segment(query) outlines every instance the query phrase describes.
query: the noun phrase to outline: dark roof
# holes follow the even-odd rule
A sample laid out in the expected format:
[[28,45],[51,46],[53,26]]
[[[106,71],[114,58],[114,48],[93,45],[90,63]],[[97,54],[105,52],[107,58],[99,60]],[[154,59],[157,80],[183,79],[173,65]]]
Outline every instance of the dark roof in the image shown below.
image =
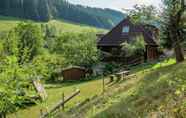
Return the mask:
[[[144,37],[144,39],[147,45],[156,45],[158,44],[154,41],[152,31],[148,30],[144,28],[147,25],[137,24],[139,25],[134,25],[130,20],[130,18],[126,18],[117,25],[110,31],[105,35],[101,37],[101,38],[98,42],[98,46],[120,46],[123,42],[130,41],[133,35],[137,34],[142,33]],[[122,30],[124,26],[129,26],[130,28],[129,33],[123,33]]]
[[65,71],[73,69],[86,70],[86,68],[78,66],[70,66],[68,67],[63,69],[62,71]]

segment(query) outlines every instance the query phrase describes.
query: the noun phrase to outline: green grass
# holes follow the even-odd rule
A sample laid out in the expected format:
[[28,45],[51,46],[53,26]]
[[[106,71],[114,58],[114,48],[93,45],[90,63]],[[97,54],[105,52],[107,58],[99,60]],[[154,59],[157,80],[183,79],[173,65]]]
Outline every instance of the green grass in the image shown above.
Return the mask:
[[89,31],[96,32],[100,31],[98,32],[102,32],[105,30],[101,29],[98,29],[93,27],[85,26],[87,25],[75,24],[70,22],[58,20],[51,20],[53,21],[49,21],[48,24],[52,26],[56,27],[57,30],[59,34],[62,32],[80,32]]
[[[88,26],[79,24],[66,21],[62,20],[52,20],[50,21],[45,23],[43,22],[36,22],[34,23],[41,24],[49,24],[49,26],[54,26],[56,28],[56,32],[59,34],[63,32],[82,32],[86,31],[99,32],[105,32],[106,30]],[[19,23],[25,21],[29,21],[29,20],[14,18],[15,17],[10,17],[0,16],[0,32],[5,32],[9,31],[13,28]]]
[[125,117],[126,118],[151,117],[162,116],[160,117],[179,118],[185,118],[186,116],[186,97],[185,99],[186,93],[186,78],[185,80],[186,72],[186,62],[182,63],[177,65],[172,64],[174,65],[167,66],[169,65],[165,63],[166,66],[160,68],[159,69],[157,64],[153,66],[154,69],[143,74],[143,72],[138,73],[138,76],[140,80],[135,83],[130,89],[121,93],[120,94],[121,98],[119,102],[110,106],[102,111],[103,112],[99,112],[93,117],[100,118],[107,118],[112,115],[112,118],[121,118]]
[[[46,110],[46,108],[50,108],[49,109],[57,103],[62,99],[62,93],[64,93],[66,97],[67,96],[74,92],[75,89],[80,89],[80,95],[77,96],[66,105],[65,108],[67,110],[75,106],[79,103],[85,100],[86,99],[102,93],[102,80],[101,80],[98,78],[95,80],[80,82],[65,83],[55,84],[47,84],[45,85],[48,96],[48,98],[46,102],[44,103],[38,103],[38,105],[30,107],[26,108],[28,109],[21,110],[14,114],[13,114],[10,116],[8,116],[12,118],[16,117],[16,115],[20,118],[26,118],[24,117],[31,118],[38,118],[40,114],[40,109]],[[28,115],[29,114],[31,115]]]
[[[186,101],[185,97],[186,93],[186,79],[184,78],[186,75],[186,62],[176,65],[175,60],[171,59],[168,61],[162,61],[160,65],[160,63],[156,63],[146,64],[138,66],[132,68],[132,73],[137,75],[137,79],[131,79],[124,81],[116,83],[112,86],[108,85],[107,84],[106,91],[103,97],[102,92],[102,81],[100,78],[90,81],[81,82],[56,84],[47,84],[46,89],[49,96],[45,103],[39,104],[17,112],[17,116],[20,118],[34,118],[39,117],[40,109],[46,110],[46,107],[50,108],[58,102],[61,98],[63,91],[67,96],[70,94],[77,88],[79,88],[81,92],[79,96],[76,97],[66,105],[65,109],[67,111],[88,98],[99,95],[91,101],[72,112],[67,112],[67,117],[86,118],[90,117],[101,118],[107,118],[111,116],[114,118],[128,118],[149,117],[159,115],[161,115],[174,118],[176,115],[180,117],[185,115],[186,106]],[[10,117],[15,118],[15,114]]]
[[19,23],[21,20],[15,18],[9,17],[0,16],[0,32],[6,32],[10,30],[16,26],[18,22]]
[[106,93],[104,97],[102,96],[93,101],[77,110],[73,112],[75,114],[74,117],[87,118],[91,117],[98,118],[110,118],[108,117],[117,118],[140,118],[138,117],[145,118],[161,117],[174,118],[185,118],[186,114],[186,78],[185,80],[186,74],[186,61],[179,64],[175,64],[175,60],[171,60],[167,61],[163,61],[160,67],[160,63],[147,64],[142,66],[138,66],[133,68],[133,72],[137,75],[137,79],[131,79],[118,84],[118,87],[115,87],[115,90],[118,89],[118,91],[114,91],[114,89],[110,90]]

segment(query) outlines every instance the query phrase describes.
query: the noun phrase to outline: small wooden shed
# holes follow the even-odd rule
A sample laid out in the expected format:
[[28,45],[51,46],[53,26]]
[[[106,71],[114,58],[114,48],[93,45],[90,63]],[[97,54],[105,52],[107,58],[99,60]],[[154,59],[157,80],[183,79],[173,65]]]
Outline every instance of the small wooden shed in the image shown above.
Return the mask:
[[87,69],[82,67],[76,66],[71,66],[73,67],[69,67],[63,70],[62,71],[63,79],[66,80],[80,80],[86,77]]

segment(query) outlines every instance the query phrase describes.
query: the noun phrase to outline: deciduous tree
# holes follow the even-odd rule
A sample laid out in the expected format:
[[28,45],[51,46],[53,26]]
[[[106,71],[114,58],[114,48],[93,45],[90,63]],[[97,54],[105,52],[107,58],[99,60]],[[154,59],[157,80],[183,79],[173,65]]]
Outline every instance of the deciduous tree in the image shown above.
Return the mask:
[[181,44],[180,44],[184,39],[184,30],[182,22],[183,22],[182,17],[184,13],[185,9],[184,0],[163,0],[164,6],[163,13],[162,18],[163,16],[162,23],[162,36],[161,34],[163,42],[170,47],[174,48],[176,59],[176,60],[178,63],[183,61],[184,60],[184,56],[182,51]]

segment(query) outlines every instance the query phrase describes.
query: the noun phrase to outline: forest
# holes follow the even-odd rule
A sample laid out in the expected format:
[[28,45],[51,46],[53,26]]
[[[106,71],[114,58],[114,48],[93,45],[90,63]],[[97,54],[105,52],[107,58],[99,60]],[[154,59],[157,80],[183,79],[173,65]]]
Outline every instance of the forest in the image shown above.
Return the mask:
[[62,19],[77,23],[89,25],[98,27],[103,28],[107,28],[107,29],[111,28],[115,25],[126,16],[121,12],[109,9],[93,8],[79,5],[75,5],[68,2],[69,1],[61,0],[1,0],[0,3],[0,15],[11,16],[17,17],[20,18],[29,19],[37,21],[48,21],[52,19]]

